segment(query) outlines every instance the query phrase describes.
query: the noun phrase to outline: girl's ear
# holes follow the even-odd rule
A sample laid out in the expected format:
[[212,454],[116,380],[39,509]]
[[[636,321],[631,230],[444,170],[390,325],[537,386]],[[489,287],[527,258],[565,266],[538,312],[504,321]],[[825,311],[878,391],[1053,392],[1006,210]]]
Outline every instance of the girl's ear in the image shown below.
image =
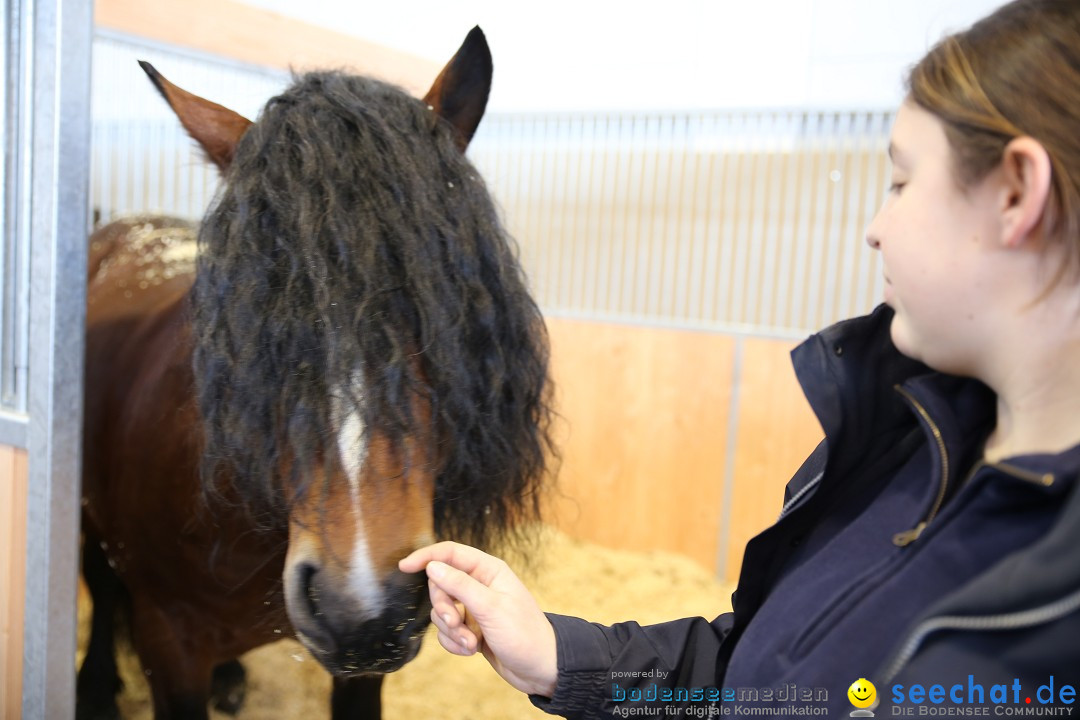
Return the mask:
[[1050,191],[1052,168],[1047,151],[1037,140],[1023,135],[1010,141],[1004,151],[1000,168],[1003,182],[1001,207],[1002,215],[1002,240],[1006,246],[1019,246],[1037,229],[1043,218]]

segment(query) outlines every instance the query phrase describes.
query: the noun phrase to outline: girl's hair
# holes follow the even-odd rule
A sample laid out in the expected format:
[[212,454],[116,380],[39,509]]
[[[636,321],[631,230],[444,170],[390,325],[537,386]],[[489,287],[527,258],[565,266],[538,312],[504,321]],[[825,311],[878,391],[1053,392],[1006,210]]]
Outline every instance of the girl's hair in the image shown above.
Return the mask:
[[1028,136],[1038,141],[1048,153],[1052,169],[1051,188],[1043,223],[1045,237],[1066,240],[1071,263],[1080,261],[1080,73],[1080,0],[1017,0],[1002,7],[967,30],[944,38],[911,70],[906,83],[910,100],[941,119],[954,156],[954,172],[959,185],[965,189],[982,179],[1001,162],[1006,145],[1015,137]]

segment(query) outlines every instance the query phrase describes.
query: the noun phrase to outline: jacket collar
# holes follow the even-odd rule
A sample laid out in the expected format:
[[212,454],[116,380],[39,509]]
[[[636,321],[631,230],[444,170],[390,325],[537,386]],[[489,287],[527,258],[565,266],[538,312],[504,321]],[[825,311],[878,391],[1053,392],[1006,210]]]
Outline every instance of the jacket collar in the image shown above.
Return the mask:
[[[849,448],[864,448],[885,431],[912,421],[910,399],[920,402],[938,425],[950,451],[957,454],[957,472],[965,473],[980,453],[982,441],[992,426],[996,409],[993,392],[979,381],[940,374],[898,352],[889,337],[893,311],[882,304],[869,315],[840,322],[809,338],[792,352],[796,375],[825,432],[831,466]],[[1080,493],[1076,489],[1080,475],[1080,445],[1062,453],[1024,456],[1005,461],[1028,472],[1052,473],[1069,488],[1062,498],[1062,513],[1046,535],[1034,544],[1013,555],[965,587],[943,599],[932,613],[945,614],[963,613],[982,614],[1020,611],[1080,589]],[[896,387],[906,390],[908,403]]]
[[830,448],[866,447],[874,434],[879,434],[911,419],[910,411],[894,388],[910,379],[931,372],[926,366],[901,354],[891,342],[890,327],[894,313],[888,306],[879,305],[870,315],[842,321],[812,336],[792,351],[792,359],[796,375],[810,405],[822,426]]

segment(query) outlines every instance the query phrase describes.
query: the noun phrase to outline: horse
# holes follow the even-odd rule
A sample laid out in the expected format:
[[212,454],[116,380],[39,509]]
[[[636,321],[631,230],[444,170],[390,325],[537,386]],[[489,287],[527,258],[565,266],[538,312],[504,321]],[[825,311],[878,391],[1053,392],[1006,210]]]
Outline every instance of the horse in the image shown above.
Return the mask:
[[199,226],[165,217],[137,217],[111,223],[91,235],[88,273],[83,494],[83,572],[92,600],[91,639],[77,679],[78,718],[117,717],[118,678],[114,652],[117,616],[125,621],[150,686],[155,718],[208,718],[208,702],[234,713],[243,701],[244,671],[237,658],[250,649],[293,634],[333,676],[332,718],[379,718],[381,678],[414,658],[431,615],[425,577],[398,572],[397,559],[443,536],[481,544],[519,540],[539,514],[552,446],[548,343],[542,317],[528,290],[515,247],[478,172],[463,155],[486,108],[492,73],[491,55],[481,29],[473,29],[422,100],[377,80],[335,72],[308,72],[267,103],[255,122],[175,86],[148,63],[142,66],[185,129],[222,173],[222,186]]

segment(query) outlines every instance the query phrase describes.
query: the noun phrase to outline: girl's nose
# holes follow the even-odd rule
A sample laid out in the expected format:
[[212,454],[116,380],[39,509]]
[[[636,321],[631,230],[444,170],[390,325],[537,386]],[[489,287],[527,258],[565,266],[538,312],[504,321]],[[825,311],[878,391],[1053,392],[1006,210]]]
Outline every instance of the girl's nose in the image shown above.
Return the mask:
[[865,240],[870,247],[875,250],[880,250],[880,234],[877,226],[880,213],[877,213],[871,221],[866,230]]

